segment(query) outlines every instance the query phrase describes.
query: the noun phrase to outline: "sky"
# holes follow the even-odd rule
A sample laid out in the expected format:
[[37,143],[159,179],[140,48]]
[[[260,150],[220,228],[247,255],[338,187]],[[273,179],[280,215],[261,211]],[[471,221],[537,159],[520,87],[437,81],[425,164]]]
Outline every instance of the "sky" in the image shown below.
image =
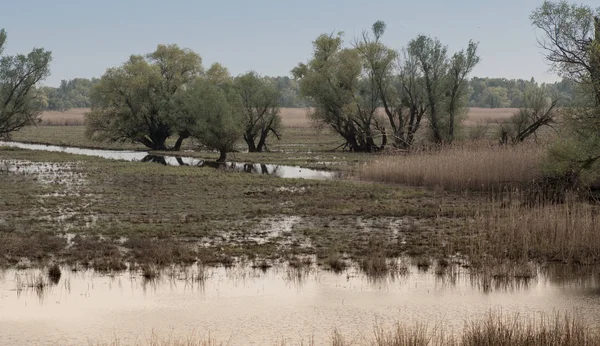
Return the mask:
[[[99,77],[110,67],[119,66],[132,54],[144,54],[153,51],[158,44],[174,44],[194,50],[202,56],[204,67],[218,61],[236,75],[253,70],[265,76],[290,75],[290,70],[300,62],[306,62],[312,54],[312,41],[320,34],[344,31],[347,44],[378,20],[384,20],[388,27],[382,41],[392,48],[400,49],[420,33],[439,38],[453,52],[466,47],[470,39],[479,42],[480,63],[471,76],[535,79],[541,82],[552,82],[559,78],[551,72],[535,39],[539,33],[530,25],[529,16],[532,10],[541,5],[542,0],[428,0],[414,1],[354,0],[254,1],[232,0],[213,1],[147,0],[58,1],[38,0],[11,0],[3,3],[0,15],[0,27],[7,31],[8,37],[4,54],[28,53],[34,47],[42,47],[52,52],[51,76],[44,81],[44,85],[57,86],[61,80]],[[597,0],[579,0],[579,2],[597,7]]]

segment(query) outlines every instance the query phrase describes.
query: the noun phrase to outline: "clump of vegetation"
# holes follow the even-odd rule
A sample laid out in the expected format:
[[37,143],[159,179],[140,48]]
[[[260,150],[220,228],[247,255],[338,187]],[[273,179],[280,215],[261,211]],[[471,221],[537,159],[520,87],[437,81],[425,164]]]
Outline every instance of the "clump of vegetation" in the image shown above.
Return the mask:
[[48,270],[48,276],[50,280],[53,284],[58,284],[58,283],[60,280],[62,273],[60,267],[55,262]]
[[262,261],[255,262],[252,266],[253,269],[258,269],[262,271],[263,272],[268,272],[266,271],[274,266],[265,260],[260,260]]
[[311,258],[309,257],[303,257],[299,258],[298,256],[294,256],[289,259],[288,260],[288,265],[293,268],[307,268],[311,266],[313,262]]
[[419,257],[412,260],[420,271],[428,271],[431,265],[432,265],[432,260],[427,257]]
[[148,264],[146,264],[141,267],[142,276],[145,280],[149,280],[148,281],[157,279],[160,275],[160,271],[159,270],[156,266]]
[[336,273],[340,273],[344,271],[347,267],[348,265],[346,261],[342,259],[339,255],[329,255],[324,261],[325,265],[331,270]]

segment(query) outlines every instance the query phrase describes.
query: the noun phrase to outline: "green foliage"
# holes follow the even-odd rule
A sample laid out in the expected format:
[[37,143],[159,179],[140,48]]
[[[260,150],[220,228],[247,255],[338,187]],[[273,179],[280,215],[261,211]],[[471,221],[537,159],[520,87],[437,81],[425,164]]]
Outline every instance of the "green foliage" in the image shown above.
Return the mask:
[[531,14],[531,23],[544,33],[539,43],[545,51],[547,59],[559,74],[572,79],[576,84],[577,96],[577,107],[566,108],[562,110],[562,116],[566,121],[567,126],[563,129],[561,138],[550,150],[546,164],[546,171],[548,175],[566,180],[576,187],[600,190],[600,17],[600,8],[595,10],[588,6],[571,4],[563,1],[557,3],[546,1]]
[[594,38],[594,16],[600,16],[600,7],[595,10],[589,6],[569,3],[563,0],[558,2],[546,1],[538,8],[532,12],[530,19],[533,25],[539,29],[543,35],[538,41],[546,54],[546,58],[551,64],[555,71],[564,77],[580,82],[589,81],[590,75],[597,75],[596,66],[594,68],[592,43]]
[[46,86],[40,89],[45,98],[44,108],[47,110],[60,111],[65,111],[71,108],[91,108],[91,103],[90,96],[92,88],[100,81],[96,78],[89,79],[81,78],[76,78],[71,80],[62,80],[60,86],[56,88]]
[[266,142],[269,136],[274,135],[280,139],[281,123],[280,110],[278,106],[280,95],[274,85],[267,79],[261,77],[254,72],[250,72],[235,78],[234,83],[236,89],[240,94],[244,110],[244,139],[248,146],[249,152],[261,152],[266,146]]
[[522,142],[531,136],[537,138],[537,131],[544,126],[549,126],[554,123],[557,112],[557,108],[558,100],[551,98],[546,88],[540,87],[531,87],[524,93],[523,100],[524,106],[515,114],[501,125],[501,143],[506,144],[510,141],[513,145]]
[[185,121],[178,118],[183,115],[174,105],[175,96],[190,82],[199,76],[202,71],[201,58],[195,52],[172,45],[159,45],[156,51],[145,56],[134,55],[122,66],[108,69],[94,88],[92,94],[92,110],[87,116],[87,133],[90,138],[100,141],[127,142],[141,143],[151,149],[167,150],[165,140],[177,132],[184,132],[182,125]]
[[314,50],[312,59],[306,64],[302,63],[292,70],[293,76],[299,80],[301,94],[309,99],[315,106],[312,116],[318,123],[329,127],[343,137],[351,151],[370,151],[378,147],[374,144],[374,137],[382,131],[377,122],[376,111],[380,102],[375,86],[367,80],[362,78],[364,71],[364,60],[357,48],[343,48],[342,33],[336,35],[320,35],[313,43]]
[[528,89],[541,87],[546,90],[549,95],[558,100],[561,106],[573,106],[578,105],[576,85],[575,81],[565,78],[559,82],[538,84],[535,80],[512,79],[500,78],[481,78],[473,77],[469,82],[470,95],[468,103],[469,107],[496,108],[502,108],[506,107],[519,108],[525,107],[524,96]]
[[242,100],[238,92],[232,88],[225,89],[215,84],[213,79],[199,78],[190,84],[185,92],[180,94],[178,102],[182,112],[188,114],[196,119],[194,128],[190,128],[190,135],[209,149],[218,150],[221,154],[218,162],[225,162],[226,154],[234,149],[235,142],[241,137],[243,130],[243,107]]
[[[49,64],[51,60],[51,52],[45,50],[40,48],[35,48],[28,55],[19,54],[12,56],[1,56],[0,59],[0,138],[8,136],[13,132],[27,125],[34,124],[44,105],[44,99],[39,91],[36,87],[37,83],[45,78],[49,75]],[[3,53],[4,44],[7,37],[6,33],[3,28],[0,32],[0,55]]]
[[455,53],[452,57],[448,57],[447,48],[437,39],[421,35],[409,42],[406,54],[413,56],[417,64],[418,69],[422,72],[427,112],[432,138],[435,143],[451,143],[456,135],[456,128],[467,114],[467,76],[478,63],[480,59],[477,55],[477,44],[470,41],[467,49]]

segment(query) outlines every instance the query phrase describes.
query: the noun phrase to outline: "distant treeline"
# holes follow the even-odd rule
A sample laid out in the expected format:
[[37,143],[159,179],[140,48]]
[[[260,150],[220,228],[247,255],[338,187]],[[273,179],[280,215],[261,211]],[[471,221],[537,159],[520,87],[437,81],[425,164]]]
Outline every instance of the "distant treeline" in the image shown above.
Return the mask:
[[[523,98],[526,90],[539,85],[533,78],[530,80],[498,78],[483,78],[473,77],[469,82],[470,96],[468,105],[472,107],[493,108],[518,108],[523,106]],[[71,80],[62,80],[60,87],[42,87],[42,103],[46,110],[64,111],[73,108],[91,108],[90,97],[91,88],[100,80],[96,78],[90,79],[76,78]],[[276,88],[280,94],[279,106],[284,107],[297,108],[310,106],[309,102],[299,95],[299,85],[297,81],[287,76],[279,76],[277,77],[266,77]],[[541,84],[553,98],[558,98],[563,105],[572,105],[575,101],[575,83],[567,78],[559,82]]]
[[519,108],[524,106],[524,96],[527,90],[540,86],[545,90],[547,95],[553,99],[557,99],[561,105],[574,105],[577,98],[575,94],[575,84],[572,80],[564,79],[559,82],[538,84],[533,78],[529,81],[521,79],[491,78],[483,78],[473,77],[469,82],[470,96],[468,105],[471,107],[494,108]]

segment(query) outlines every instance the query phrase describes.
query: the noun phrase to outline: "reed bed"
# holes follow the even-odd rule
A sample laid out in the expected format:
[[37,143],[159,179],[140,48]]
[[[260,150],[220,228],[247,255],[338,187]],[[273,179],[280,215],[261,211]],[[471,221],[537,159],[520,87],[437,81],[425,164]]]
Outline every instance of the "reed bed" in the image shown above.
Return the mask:
[[85,123],[85,113],[90,110],[87,108],[74,108],[64,112],[54,111],[46,111],[42,113],[40,117],[40,121],[39,125],[48,126],[83,126]]
[[481,210],[469,225],[476,243],[472,244],[472,258],[480,258],[488,256],[519,261],[535,260],[556,261],[579,264],[600,263],[600,210],[598,206],[590,204],[570,201],[560,204],[538,206],[533,208],[528,208],[513,204],[501,208],[496,204],[491,204],[486,208]]
[[[484,318],[467,322],[462,330],[452,331],[445,330],[442,325],[431,328],[426,324],[416,324],[411,326],[400,323],[390,330],[380,326],[376,327],[372,336],[366,336],[360,339],[347,337],[337,330],[332,331],[331,336],[325,340],[316,340],[314,336],[308,338],[304,341],[293,343],[282,341],[274,341],[271,345],[285,346],[290,345],[323,345],[340,346],[359,345],[382,346],[583,346],[600,345],[600,337],[596,330],[592,329],[582,318],[568,313],[556,313],[552,315],[542,315],[526,318],[518,314],[505,316],[500,313],[489,312]],[[203,340],[194,338],[180,339],[169,338],[161,339],[154,333],[150,339],[134,343],[132,345],[169,346],[205,346],[228,345],[234,340],[224,343],[220,343],[212,339]],[[124,344],[117,340],[109,345],[119,346]],[[237,344],[242,340],[235,340]]]
[[479,191],[487,191],[506,185],[529,183],[541,178],[541,173],[538,168],[543,155],[543,149],[535,145],[527,145],[512,147],[500,147],[481,142],[475,145],[455,146],[434,151],[424,151],[402,155],[383,156],[360,167],[356,172],[356,177],[361,180],[437,188],[458,191],[470,190]]

